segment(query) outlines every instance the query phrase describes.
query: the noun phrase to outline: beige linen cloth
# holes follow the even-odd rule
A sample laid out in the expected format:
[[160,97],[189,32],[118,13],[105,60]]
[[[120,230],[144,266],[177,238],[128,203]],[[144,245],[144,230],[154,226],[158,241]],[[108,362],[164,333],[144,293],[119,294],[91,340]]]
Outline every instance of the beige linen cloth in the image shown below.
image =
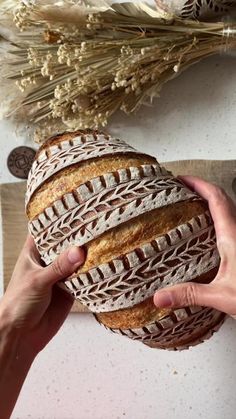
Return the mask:
[[[16,261],[26,237],[27,231],[27,222],[24,210],[24,198],[26,186],[26,182],[13,183],[0,185],[0,199],[2,215],[3,233],[3,263],[4,285],[5,290],[9,281]],[[189,160],[187,161],[179,161],[166,163],[162,164],[176,175],[183,174],[190,174],[200,176],[211,182],[215,183],[224,188],[229,195],[235,200],[236,198],[236,160],[226,161]],[[87,312],[87,309],[83,307],[80,303],[76,302],[72,308],[72,312]]]

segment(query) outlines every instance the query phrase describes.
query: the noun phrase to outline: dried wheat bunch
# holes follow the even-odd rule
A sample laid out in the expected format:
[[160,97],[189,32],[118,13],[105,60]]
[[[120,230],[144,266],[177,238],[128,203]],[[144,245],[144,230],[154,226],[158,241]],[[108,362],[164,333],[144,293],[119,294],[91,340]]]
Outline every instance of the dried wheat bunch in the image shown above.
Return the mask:
[[202,59],[218,52],[224,48],[234,48],[236,44],[235,31],[234,27],[227,27],[223,22],[209,23],[179,19],[159,7],[155,9],[144,3],[133,3],[111,4],[106,1],[100,1],[98,7],[95,1],[80,2],[71,0],[51,1],[38,1],[34,3],[21,2],[15,11],[13,17],[17,30],[11,35],[7,50],[4,54],[1,69],[2,84],[12,90],[12,99],[7,105],[7,115],[19,115],[37,126],[58,127],[80,128],[105,126],[109,118],[116,110],[120,109],[127,113],[131,113],[138,109],[141,104],[152,101],[158,95],[164,83],[175,77],[191,65]]

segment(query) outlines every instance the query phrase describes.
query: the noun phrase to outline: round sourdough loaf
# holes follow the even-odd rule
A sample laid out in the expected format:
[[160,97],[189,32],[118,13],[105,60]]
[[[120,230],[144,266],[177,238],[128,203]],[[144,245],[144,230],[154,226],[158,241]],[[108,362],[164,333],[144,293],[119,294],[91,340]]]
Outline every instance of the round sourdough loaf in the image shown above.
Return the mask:
[[153,295],[155,291],[169,285],[189,281],[208,283],[213,279],[217,271],[219,262],[214,229],[206,202],[189,189],[178,179],[161,167],[155,158],[139,152],[125,142],[98,131],[85,130],[61,134],[50,139],[39,149],[29,175],[26,197],[26,210],[29,220],[29,229],[34,238],[39,252],[43,261],[48,265],[68,246],[76,244],[86,248],[87,256],[85,264],[73,275],[60,284],[65,288],[77,299],[96,315],[97,320],[110,330],[140,341],[152,347],[174,349],[181,349],[201,342],[212,334],[220,325],[224,318],[224,314],[210,308],[194,307],[172,310],[158,310],[153,303]]

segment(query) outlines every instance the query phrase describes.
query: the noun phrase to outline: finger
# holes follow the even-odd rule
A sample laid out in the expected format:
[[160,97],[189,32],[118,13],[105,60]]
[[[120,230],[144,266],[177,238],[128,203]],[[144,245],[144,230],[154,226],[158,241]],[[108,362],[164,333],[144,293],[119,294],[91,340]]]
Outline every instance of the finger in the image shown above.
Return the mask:
[[65,251],[52,262],[52,264],[47,267],[42,269],[40,274],[41,280],[45,283],[43,284],[52,285],[60,280],[65,279],[73,273],[84,263],[85,257],[85,253],[83,249],[75,246],[70,248]]
[[213,219],[217,236],[224,236],[235,237],[236,231],[236,208],[231,198],[226,194],[224,190],[217,186],[209,183],[200,178],[191,176],[180,176],[180,179],[188,186],[208,201],[209,208]]
[[209,284],[198,284],[190,282],[184,284],[173,286],[157,292],[154,296],[154,304],[159,308],[165,308],[169,307],[175,308],[191,306],[202,306],[211,307],[224,312],[230,315],[236,314],[236,289],[231,289],[233,288],[216,282]]

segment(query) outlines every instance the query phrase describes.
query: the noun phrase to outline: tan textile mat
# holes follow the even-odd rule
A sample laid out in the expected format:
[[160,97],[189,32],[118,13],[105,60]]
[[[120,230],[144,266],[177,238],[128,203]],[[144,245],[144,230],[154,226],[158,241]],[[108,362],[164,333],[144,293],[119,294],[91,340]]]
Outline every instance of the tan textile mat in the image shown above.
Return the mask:
[[[3,263],[4,285],[5,290],[9,281],[16,261],[26,237],[27,231],[27,223],[24,211],[24,199],[26,182],[0,184],[0,201],[2,214],[3,234]],[[197,175],[224,188],[231,197],[236,201],[236,160],[225,161],[203,160],[189,160],[187,161],[178,161],[165,163],[163,164],[167,169],[172,171],[175,175],[186,174]],[[87,312],[87,309],[83,307],[80,303],[76,302],[72,308],[72,312]]]

